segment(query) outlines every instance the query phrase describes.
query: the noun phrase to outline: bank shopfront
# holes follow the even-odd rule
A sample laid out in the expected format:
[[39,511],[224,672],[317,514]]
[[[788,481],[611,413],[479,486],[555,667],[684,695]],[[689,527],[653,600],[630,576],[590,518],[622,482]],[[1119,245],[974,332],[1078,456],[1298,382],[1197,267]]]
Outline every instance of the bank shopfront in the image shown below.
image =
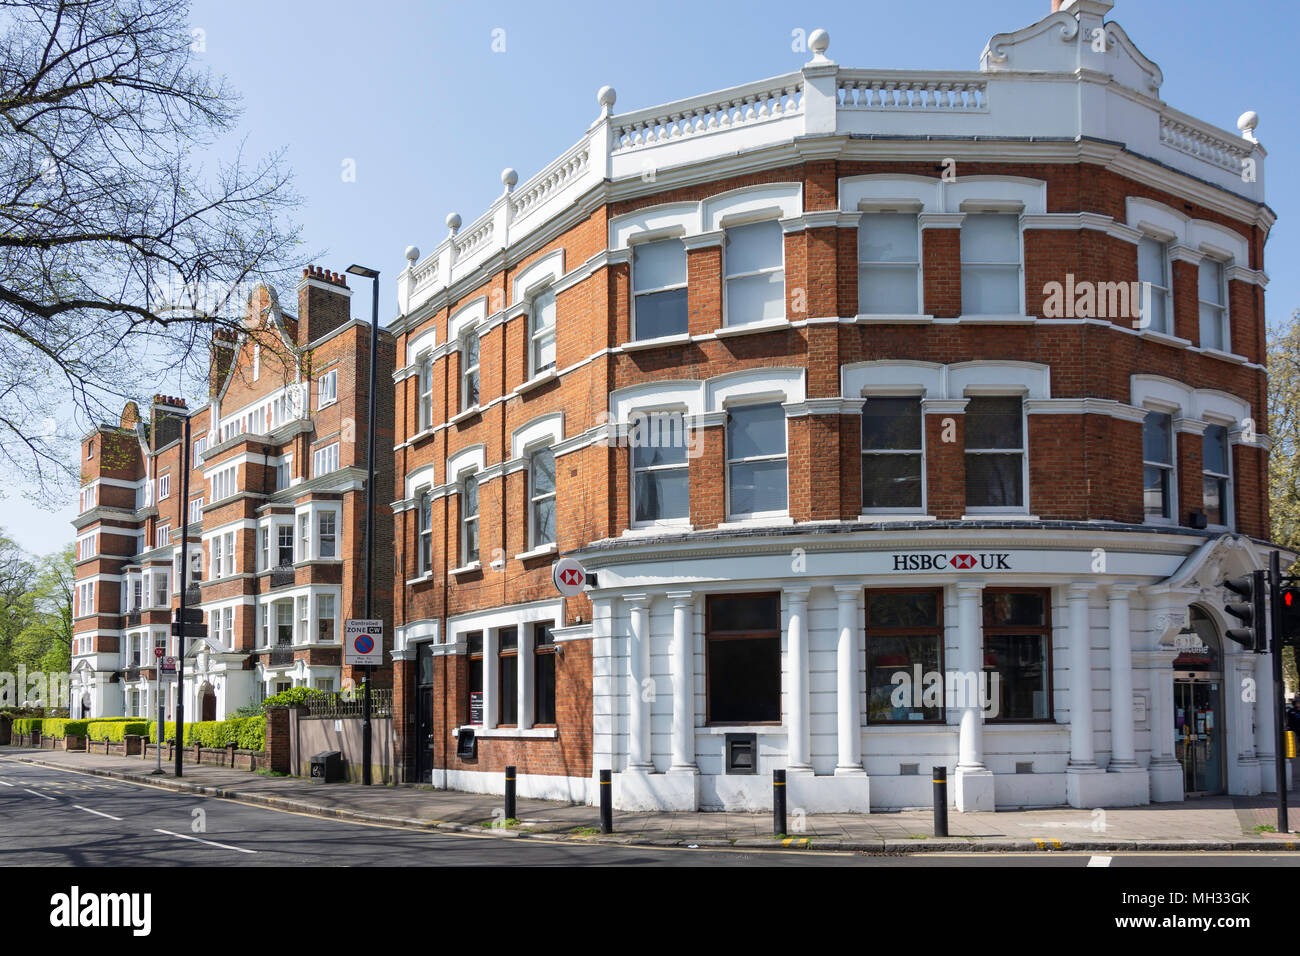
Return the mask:
[[1272,789],[1271,660],[1225,640],[1223,580],[1263,566],[1267,552],[1245,536],[1142,527],[1023,521],[954,526],[933,522],[891,527],[839,523],[799,530],[734,531],[598,543],[579,555],[597,578],[591,623],[559,629],[557,641],[591,640],[593,660],[593,778],[605,767],[614,771],[615,805],[627,810],[760,809],[770,808],[771,770],[787,769],[791,806],[810,812],[857,812],[929,805],[932,769],[946,767],[958,810],[1069,805],[1080,808],[1131,806],[1214,793],[1255,794]]

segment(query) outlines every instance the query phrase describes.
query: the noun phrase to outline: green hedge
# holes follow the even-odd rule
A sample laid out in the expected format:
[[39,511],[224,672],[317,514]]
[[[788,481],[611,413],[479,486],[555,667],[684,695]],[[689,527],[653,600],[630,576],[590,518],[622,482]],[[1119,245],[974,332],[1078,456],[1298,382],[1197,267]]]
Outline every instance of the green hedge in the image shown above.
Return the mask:
[[[265,749],[265,717],[249,717],[228,720],[185,723],[183,745],[191,746],[197,743],[203,747],[219,748],[234,744],[241,749],[260,751]],[[175,722],[166,722],[164,726],[165,739],[175,739]],[[151,742],[157,742],[157,721],[151,721],[148,725],[148,735]]]
[[145,735],[149,729],[148,723],[142,720],[130,718],[109,718],[89,721],[87,733],[91,740],[104,741],[122,742],[126,735]]
[[81,719],[51,718],[44,718],[41,730],[43,736],[62,738],[70,736],[82,737],[86,735],[89,720]]
[[42,728],[43,718],[18,718],[13,721],[12,728],[12,734],[26,734],[28,735],[42,732]]
[[268,697],[262,701],[262,707],[277,706],[297,706],[316,700],[328,701],[334,699],[335,693],[306,687],[293,687],[278,694]]

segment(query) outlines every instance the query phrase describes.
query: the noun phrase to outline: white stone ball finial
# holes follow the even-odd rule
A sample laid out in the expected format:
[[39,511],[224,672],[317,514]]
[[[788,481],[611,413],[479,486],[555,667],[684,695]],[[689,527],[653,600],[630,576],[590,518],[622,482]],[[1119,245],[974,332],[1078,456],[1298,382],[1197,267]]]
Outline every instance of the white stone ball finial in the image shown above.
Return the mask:
[[507,167],[501,173],[501,181],[507,191],[512,190],[518,181],[518,174],[515,169]]
[[616,101],[616,91],[612,86],[606,85],[601,87],[597,94],[598,102],[601,107],[601,116],[609,116]]
[[448,214],[445,221],[452,234],[455,234],[461,226],[462,220],[459,214],[455,212]]
[[418,247],[414,245],[409,245],[405,251],[405,257],[407,261],[413,264],[419,260],[420,256],[420,251]]
[[1259,123],[1259,114],[1253,110],[1244,112],[1239,118],[1237,122],[1238,128],[1246,139],[1257,142],[1254,131]]
[[818,28],[811,33],[808,39],[808,44],[809,48],[817,59],[824,59],[826,50],[829,48],[830,38],[828,33],[825,29]]

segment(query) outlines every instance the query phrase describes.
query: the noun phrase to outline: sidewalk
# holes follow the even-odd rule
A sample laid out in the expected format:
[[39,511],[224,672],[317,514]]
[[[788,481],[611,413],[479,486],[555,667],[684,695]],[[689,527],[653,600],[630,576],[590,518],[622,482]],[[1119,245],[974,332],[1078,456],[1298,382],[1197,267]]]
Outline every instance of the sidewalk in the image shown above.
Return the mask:
[[[183,779],[149,776],[154,764],[139,759],[5,747],[0,749],[0,774],[7,759],[348,821],[532,839],[575,840],[639,845],[777,847],[783,844],[771,835],[771,813],[614,813],[614,834],[599,835],[598,808],[520,798],[516,804],[521,824],[509,829],[487,826],[501,813],[502,797],[407,786],[365,788],[354,784],[320,784],[298,777],[273,777],[217,767],[186,766]],[[787,819],[792,832],[785,845],[891,854],[944,851],[1079,851],[1260,850],[1276,852],[1300,849],[1300,834],[1282,835],[1254,829],[1276,826],[1275,804],[1270,797],[1220,797],[1105,811],[1062,809],[949,814],[949,839],[932,838],[932,810],[863,814],[808,815],[801,823],[794,812]],[[1292,826],[1300,830],[1300,794],[1290,794]]]

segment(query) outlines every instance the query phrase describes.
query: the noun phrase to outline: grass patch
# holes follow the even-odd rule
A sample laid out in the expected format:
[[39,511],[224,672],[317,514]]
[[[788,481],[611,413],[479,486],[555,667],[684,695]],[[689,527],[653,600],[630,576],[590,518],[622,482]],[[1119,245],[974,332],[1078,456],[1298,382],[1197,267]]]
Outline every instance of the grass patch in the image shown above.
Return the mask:
[[494,829],[514,829],[520,827],[522,822],[516,818],[509,818],[502,820],[494,819],[479,822],[480,827]]
[[1278,832],[1275,826],[1268,824],[1261,824],[1251,828],[1257,833],[1274,833]]
[[287,773],[266,768],[262,768],[255,771],[259,775],[271,777],[286,777],[290,775]]
[[587,826],[580,826],[572,829],[570,832],[575,835],[582,836],[592,836],[596,835],[600,832],[597,827]]

